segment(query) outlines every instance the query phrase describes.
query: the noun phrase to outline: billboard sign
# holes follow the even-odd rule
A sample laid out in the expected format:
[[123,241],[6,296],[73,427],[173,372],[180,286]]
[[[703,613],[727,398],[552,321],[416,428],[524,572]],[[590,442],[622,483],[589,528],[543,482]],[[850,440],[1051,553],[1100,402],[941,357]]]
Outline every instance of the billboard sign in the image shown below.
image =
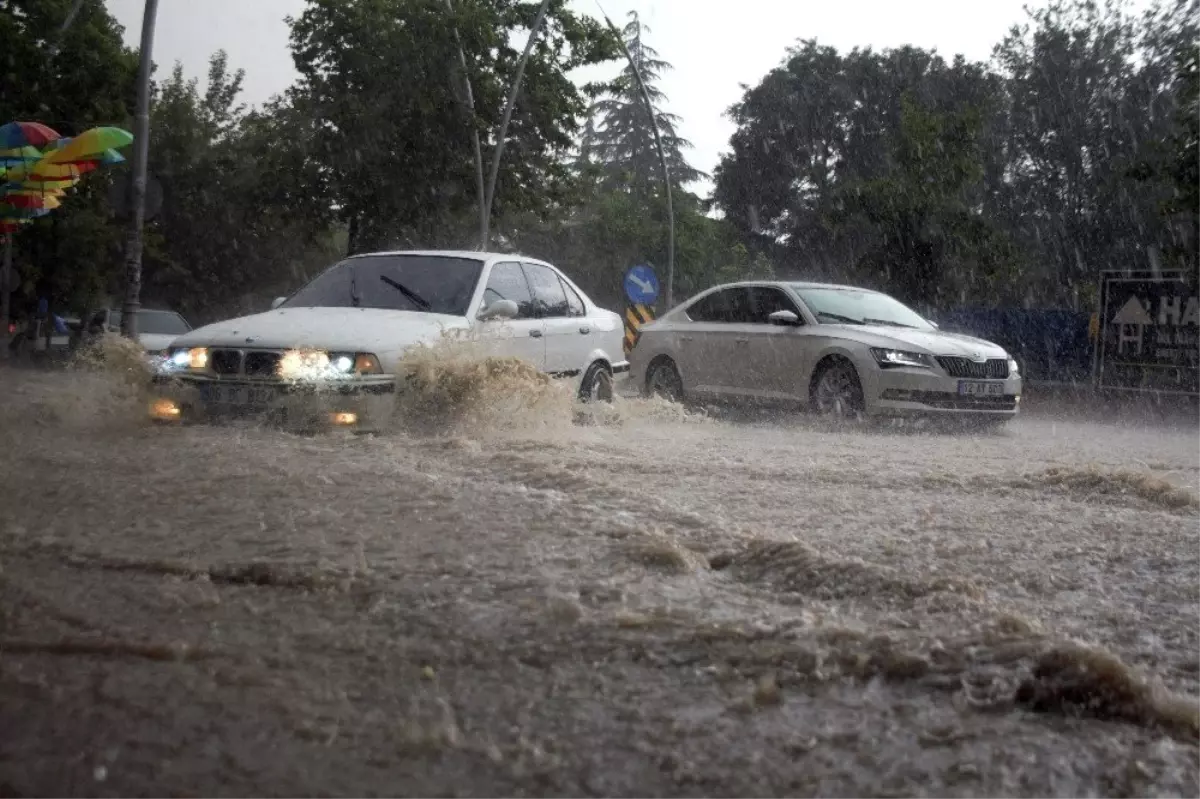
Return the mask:
[[1200,393],[1200,302],[1195,281],[1187,281],[1182,272],[1148,272],[1104,272],[1101,277],[1096,366],[1097,385],[1101,388],[1195,394]]

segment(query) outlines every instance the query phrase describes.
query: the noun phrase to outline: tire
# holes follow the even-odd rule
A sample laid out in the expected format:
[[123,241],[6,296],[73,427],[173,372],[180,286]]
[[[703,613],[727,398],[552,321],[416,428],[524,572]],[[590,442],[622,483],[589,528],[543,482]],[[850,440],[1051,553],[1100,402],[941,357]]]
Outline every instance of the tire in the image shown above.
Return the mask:
[[819,367],[812,380],[810,391],[810,406],[817,414],[825,418],[840,421],[859,421],[865,416],[865,403],[860,379],[854,366],[843,358],[831,358],[825,360]]
[[643,389],[644,396],[649,397],[660,396],[672,402],[680,403],[684,401],[684,394],[682,380],[674,361],[664,356],[653,361],[647,371],[646,380]]
[[585,403],[598,402],[613,402],[613,382],[611,373],[606,365],[600,362],[595,362],[587,369],[581,382],[579,393],[579,400]]

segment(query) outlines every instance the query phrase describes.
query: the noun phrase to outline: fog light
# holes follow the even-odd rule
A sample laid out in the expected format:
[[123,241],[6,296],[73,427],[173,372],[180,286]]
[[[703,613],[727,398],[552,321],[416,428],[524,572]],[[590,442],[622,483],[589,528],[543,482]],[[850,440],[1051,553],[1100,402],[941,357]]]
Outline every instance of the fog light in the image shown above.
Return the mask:
[[181,409],[179,405],[172,401],[167,399],[158,399],[152,402],[150,409],[150,413],[151,417],[158,420],[169,421],[178,419],[181,414]]
[[342,426],[352,426],[358,423],[358,417],[356,413],[352,412],[336,412],[331,415],[331,420],[335,425]]

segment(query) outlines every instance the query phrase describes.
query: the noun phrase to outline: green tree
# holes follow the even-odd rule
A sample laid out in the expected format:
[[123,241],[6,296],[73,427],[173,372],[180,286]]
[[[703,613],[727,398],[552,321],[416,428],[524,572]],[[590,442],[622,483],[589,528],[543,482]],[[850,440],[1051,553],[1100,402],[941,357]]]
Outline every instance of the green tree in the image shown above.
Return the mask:
[[984,221],[985,176],[1004,171],[993,163],[987,145],[996,136],[993,115],[999,83],[983,66],[958,59],[949,64],[934,54],[910,46],[890,51],[854,50],[845,55],[809,40],[790,51],[788,61],[750,89],[730,113],[737,126],[730,153],[717,168],[714,201],[753,250],[771,254],[787,272],[815,277],[859,280],[896,291],[914,302],[932,302],[942,295],[977,291],[1005,261],[995,256],[1006,249],[1002,238]]
[[[317,121],[311,154],[324,173],[320,185],[349,230],[349,247],[353,252],[388,245],[442,246],[470,241],[475,217],[474,156],[460,98],[458,40],[466,55],[475,108],[474,123],[490,153],[520,52],[511,45],[532,24],[539,3],[510,0],[458,0],[449,11],[444,0],[310,0],[303,14],[291,21],[293,57],[301,79],[290,95],[297,110]],[[551,4],[544,28],[528,64],[509,133],[493,210],[496,217],[524,212],[547,213],[569,193],[572,174],[565,156],[573,145],[586,104],[583,93],[567,76],[572,69],[613,58],[616,44],[598,23],[570,12],[564,0]]]
[[[1177,193],[1175,208],[1191,216],[1193,221],[1200,221],[1200,45],[1184,50],[1180,57],[1180,76],[1178,83],[1178,129],[1175,139],[1175,156],[1171,171]],[[1193,242],[1193,251],[1200,251],[1200,242]]]
[[[1090,307],[1101,269],[1147,268],[1161,263],[1161,253],[1171,245],[1172,232],[1160,208],[1175,193],[1170,181],[1155,164],[1161,164],[1178,124],[1171,87],[1176,71],[1174,59],[1178,41],[1195,41],[1195,2],[1156,5],[1139,18],[1130,14],[1128,3],[1116,1],[1059,0],[1032,12],[1028,24],[1015,28],[996,49],[995,60],[1005,78],[1008,123],[1007,170],[1004,181],[995,186],[995,214],[1037,266],[1027,276],[1029,295],[1075,307]],[[1130,179],[1141,171],[1143,180]]]
[[[0,7],[0,122],[39,121],[69,137],[97,125],[127,126],[133,104],[137,56],[122,45],[122,29],[106,10],[103,0],[85,0],[65,36],[58,35],[74,0],[6,0]],[[115,171],[101,170],[90,174],[69,193],[60,209],[21,228],[14,238],[14,267],[18,281],[13,298],[14,312],[29,311],[43,295],[59,310],[82,310],[120,270],[121,230],[112,224],[105,192]]]
[[152,110],[151,171],[163,185],[164,202],[160,214],[149,227],[152,237],[146,258],[145,295],[148,302],[166,304],[199,321],[258,309],[266,302],[266,294],[305,279],[315,267],[333,258],[329,209],[313,199],[320,177],[306,151],[311,125],[283,100],[275,100],[262,110],[247,113],[239,101],[243,71],[230,71],[224,51],[212,55],[206,83],[186,78],[179,64],[158,88]]
[[673,184],[681,186],[709,177],[687,163],[682,151],[691,147],[691,143],[679,136],[676,129],[680,118],[661,109],[667,97],[657,86],[663,72],[672,68],[643,38],[651,29],[641,22],[636,11],[632,11],[622,33],[634,65],[628,63],[608,89],[589,109],[587,125],[581,147],[585,162],[597,161],[604,178],[602,185],[606,188],[621,187],[640,191],[661,180],[656,145],[652,129],[647,120],[644,100],[637,80],[639,75],[651,102]]
[[994,274],[1010,253],[973,201],[984,175],[981,140],[982,114],[971,106],[955,112],[932,112],[906,94],[901,97],[900,127],[893,142],[890,165],[882,175],[860,182],[851,181],[839,187],[834,197],[845,215],[862,214],[876,232],[873,242],[858,267],[895,291],[903,299],[926,306],[939,305],[955,282],[953,272],[973,271],[979,289],[982,276]]

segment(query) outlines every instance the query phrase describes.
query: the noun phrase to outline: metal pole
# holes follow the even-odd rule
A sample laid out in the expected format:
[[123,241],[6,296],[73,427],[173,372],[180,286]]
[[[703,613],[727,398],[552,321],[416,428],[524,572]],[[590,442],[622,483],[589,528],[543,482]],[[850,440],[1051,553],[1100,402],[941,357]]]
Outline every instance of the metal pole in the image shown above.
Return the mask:
[[13,233],[8,232],[5,236],[2,270],[0,270],[0,323],[3,334],[4,345],[0,354],[0,359],[6,359],[9,354],[9,345],[8,328],[10,324],[12,267]]
[[[482,149],[478,128],[475,123],[475,109],[472,86],[470,80],[467,62],[458,29],[454,25],[453,34],[458,52],[460,70],[464,86],[465,106],[467,110],[476,168],[476,181],[479,234],[480,240],[479,247],[481,251],[487,249],[488,231],[488,212],[485,197],[484,173]],[[448,10],[453,12],[452,0],[444,0]]]
[[601,12],[609,28],[616,38],[629,63],[641,94],[654,138],[666,194],[668,222],[668,269],[666,293],[666,305],[668,309],[674,307],[673,295],[675,235],[675,227],[671,179],[652,102],[637,66],[620,32],[601,7]]
[[135,131],[132,191],[132,212],[126,247],[126,291],[122,310],[121,333],[131,339],[137,336],[137,312],[140,307],[141,276],[147,164],[149,143],[150,81],[154,31],[158,0],[145,0],[142,35],[140,48]]
[[490,218],[502,155],[506,141],[507,132],[527,62],[535,44],[538,33],[546,16],[550,0],[543,0],[533,25],[522,57],[518,64],[516,73],[504,111],[491,167],[486,197],[486,212],[484,222],[484,250],[490,245]]

